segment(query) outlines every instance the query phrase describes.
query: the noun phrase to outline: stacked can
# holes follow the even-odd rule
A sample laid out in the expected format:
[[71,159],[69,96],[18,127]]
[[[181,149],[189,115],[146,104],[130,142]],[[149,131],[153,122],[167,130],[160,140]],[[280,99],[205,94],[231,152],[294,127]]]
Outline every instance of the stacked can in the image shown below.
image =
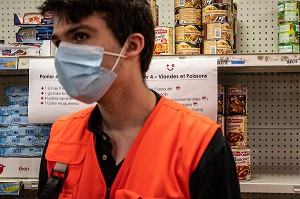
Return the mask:
[[233,27],[233,7],[232,0],[202,0],[202,12],[203,34],[203,54],[233,54],[233,34],[234,36]]
[[175,6],[175,50],[176,54],[181,55],[197,55],[201,54],[202,31],[201,24],[201,13],[200,0],[175,0],[174,4]]
[[159,11],[159,6],[157,4],[156,0],[149,0],[151,11],[153,19],[153,22],[155,27],[158,26],[159,23],[158,22],[159,15],[158,17]]
[[299,27],[300,23],[299,12],[300,2],[298,1],[280,1],[282,2],[278,2],[278,28],[279,32],[278,35],[279,53],[299,53],[300,51],[300,46],[299,48],[300,40],[300,29]]
[[236,53],[237,51],[236,45],[237,39],[238,21],[237,23],[237,4],[235,3],[233,3],[233,8],[232,6],[233,14],[233,53]]
[[231,147],[235,161],[239,180],[243,181],[244,180],[251,180],[250,173],[250,149],[247,142],[247,135],[248,137],[247,130],[247,86],[243,85],[227,85],[226,88],[226,109],[225,136],[229,143]]
[[225,103],[225,86],[220,84],[218,84],[218,98],[217,115],[217,122],[222,128],[222,132],[224,136],[225,134]]
[[230,85],[226,87],[226,137],[229,142],[230,146],[242,147],[247,146],[247,87],[243,85]]
[[156,55],[172,55],[174,54],[173,43],[173,28],[169,27],[159,27],[159,26],[155,28],[155,40],[153,54]]

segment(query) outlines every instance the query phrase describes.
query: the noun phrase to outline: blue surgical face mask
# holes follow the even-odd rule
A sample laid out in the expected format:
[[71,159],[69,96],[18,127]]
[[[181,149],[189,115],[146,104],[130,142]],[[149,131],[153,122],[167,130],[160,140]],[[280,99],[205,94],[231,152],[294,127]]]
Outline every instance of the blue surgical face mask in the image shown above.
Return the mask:
[[[61,84],[64,88],[69,96],[82,102],[89,104],[98,101],[106,92],[110,87],[116,78],[117,74],[113,72],[118,64],[121,57],[126,58],[126,56],[122,55],[123,52],[127,43],[125,43],[120,53],[120,54],[105,52],[103,48],[101,47],[86,45],[81,45],[64,42],[61,42],[57,50],[55,58],[55,67],[58,75],[58,79]],[[111,70],[109,70],[101,66],[102,61],[104,53],[105,54],[118,57],[114,65]]]

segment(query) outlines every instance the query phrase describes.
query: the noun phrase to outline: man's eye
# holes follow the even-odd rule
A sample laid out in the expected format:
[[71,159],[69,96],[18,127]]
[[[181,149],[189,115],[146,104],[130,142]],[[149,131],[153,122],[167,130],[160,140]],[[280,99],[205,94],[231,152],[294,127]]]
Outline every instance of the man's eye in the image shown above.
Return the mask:
[[88,38],[89,37],[85,34],[81,33],[76,33],[75,36],[75,40],[78,41],[82,41]]

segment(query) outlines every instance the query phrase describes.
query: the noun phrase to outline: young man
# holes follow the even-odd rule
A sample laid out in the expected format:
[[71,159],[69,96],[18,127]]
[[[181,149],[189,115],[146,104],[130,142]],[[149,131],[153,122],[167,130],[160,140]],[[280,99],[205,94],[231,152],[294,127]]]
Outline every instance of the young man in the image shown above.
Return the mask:
[[97,102],[97,106],[60,118],[53,124],[49,141],[42,159],[40,174],[39,191],[39,198],[55,198],[100,199],[108,198],[127,199],[136,198],[227,199],[240,199],[240,190],[234,161],[230,148],[221,133],[220,127],[213,121],[190,110],[179,104],[160,96],[146,87],[144,80],[145,74],[148,69],[151,60],[154,43],[154,29],[148,0],[47,0],[41,7],[42,12],[52,12],[54,16],[54,28],[52,40],[58,48],[55,60],[55,65],[60,82],[70,96],[85,103]]

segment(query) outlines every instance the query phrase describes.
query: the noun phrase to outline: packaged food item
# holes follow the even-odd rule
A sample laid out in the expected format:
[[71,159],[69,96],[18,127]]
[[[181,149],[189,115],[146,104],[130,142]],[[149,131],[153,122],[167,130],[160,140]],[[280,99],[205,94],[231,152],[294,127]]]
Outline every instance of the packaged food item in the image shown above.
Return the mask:
[[41,136],[42,134],[42,127],[36,126],[28,126],[24,127],[16,126],[9,126],[6,128],[0,129],[0,137],[13,136],[21,137],[28,136]]
[[188,25],[184,26],[179,26],[175,27],[175,42],[194,42],[198,43],[202,41],[202,30],[201,26],[195,25]]
[[218,22],[226,22],[228,23],[232,21],[232,19],[231,21],[227,14],[205,14],[207,15],[203,15],[202,20],[203,23]]
[[279,53],[298,53],[300,52],[300,48],[299,44],[279,44]]
[[283,23],[278,25],[279,29],[278,40],[279,44],[286,43],[299,43],[300,39],[300,27],[299,23],[295,22],[291,22],[287,23]]
[[[0,69],[3,70],[10,70],[17,69],[17,61],[19,61],[15,58],[1,58],[0,61]],[[0,54],[1,56],[5,56],[6,55],[1,53],[3,52],[1,49]]]
[[232,8],[233,12],[232,10],[233,14],[232,12],[233,15],[233,18],[237,19],[237,3],[233,3]]
[[299,33],[291,34],[290,34],[287,32],[282,32],[284,33],[279,33],[278,36],[278,40],[279,44],[282,44],[287,43],[285,44],[294,43],[299,43],[300,37]]
[[240,147],[243,146],[247,146],[247,116],[243,115],[228,115],[230,116],[226,116],[226,126],[225,130],[226,134],[226,138],[231,146],[236,146]]
[[223,137],[224,135],[225,137],[225,116],[223,115],[218,114],[217,117],[217,123],[221,126],[222,130]]
[[203,25],[204,36],[204,40],[208,40],[219,39],[230,41],[230,43],[233,43],[233,33],[231,25],[228,23],[222,23],[219,22],[215,23],[207,23]]
[[9,86],[5,87],[5,96],[24,96],[22,95],[28,96],[29,92],[29,86]]
[[155,8],[155,14],[154,25],[157,26],[159,25],[159,7],[156,3]]
[[8,104],[11,105],[17,105],[24,106],[28,106],[28,95],[26,96],[27,95],[24,95],[20,96],[8,96]]
[[200,0],[175,0],[174,5],[175,8],[184,7],[199,7],[200,5]]
[[203,48],[204,54],[232,54],[232,47],[229,41],[223,40],[204,40]]
[[42,155],[43,151],[43,147],[2,147],[4,148],[0,148],[0,155],[4,157],[40,157]]
[[158,14],[157,16],[158,12],[158,6],[156,0],[149,0],[151,11],[153,19],[154,25],[154,26],[158,26]]
[[27,28],[20,28],[18,31],[18,33],[21,37],[23,42],[27,42],[27,41],[29,42],[36,41],[36,36],[38,32],[38,30],[34,27],[31,27]]
[[201,9],[197,7],[186,7],[182,8],[179,8],[175,9],[175,24],[180,25],[201,25]]
[[41,24],[41,21],[42,17],[40,13],[25,13],[23,17],[23,24]]
[[219,83],[218,88],[218,109],[217,113],[223,115],[225,114],[225,89],[224,85],[220,85]]
[[227,91],[226,97],[227,95],[226,111],[227,115],[246,115],[247,113],[247,86],[243,85],[230,85],[226,87]]
[[28,125],[28,116],[12,115],[8,115],[10,116],[2,116],[2,122],[3,126],[13,125],[17,125],[24,126]]
[[298,22],[300,21],[299,14],[299,6],[300,2],[298,1],[281,1],[279,2],[278,3],[278,21],[279,23],[290,22]]
[[225,3],[226,4],[230,4],[231,2],[231,0],[202,0],[202,5],[203,7],[214,4],[221,4]]
[[9,105],[11,106],[6,106],[0,107],[1,111],[0,110],[1,115],[28,115],[28,108],[27,106],[13,105]]
[[237,51],[237,34],[234,34],[233,37],[233,53],[236,53]]
[[176,54],[179,55],[197,55],[201,54],[201,43],[199,42],[200,43],[184,42],[179,42],[181,43],[176,43]]
[[44,13],[46,14],[42,15],[41,24],[53,24],[53,15],[50,13]]
[[173,28],[169,27],[156,27],[155,30],[155,42],[153,55],[170,55],[174,54],[173,41]]
[[247,181],[251,180],[251,163],[250,148],[246,147],[244,148],[232,148],[232,152],[235,160],[236,168],[238,176],[238,179],[241,181]]

